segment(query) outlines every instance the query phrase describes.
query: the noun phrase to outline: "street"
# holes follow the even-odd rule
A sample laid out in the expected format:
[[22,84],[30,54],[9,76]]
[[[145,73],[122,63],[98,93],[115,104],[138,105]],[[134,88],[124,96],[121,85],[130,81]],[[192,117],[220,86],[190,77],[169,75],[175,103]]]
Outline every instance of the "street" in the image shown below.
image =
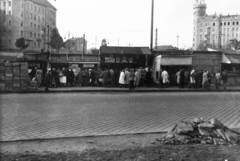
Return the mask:
[[33,139],[41,139],[85,136],[142,133],[167,131],[174,123],[180,120],[196,117],[201,117],[205,120],[209,120],[213,117],[217,118],[227,126],[232,127],[240,127],[240,93],[234,92],[200,92],[202,93],[187,92],[151,93],[108,93],[69,93],[29,94],[4,94],[0,95],[1,132],[0,141],[7,141]]

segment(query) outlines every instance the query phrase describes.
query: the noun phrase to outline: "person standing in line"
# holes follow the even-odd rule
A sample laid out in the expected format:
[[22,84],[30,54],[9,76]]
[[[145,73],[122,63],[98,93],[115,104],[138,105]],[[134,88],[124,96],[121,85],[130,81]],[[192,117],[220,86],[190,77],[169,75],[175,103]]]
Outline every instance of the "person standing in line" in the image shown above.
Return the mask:
[[195,76],[196,74],[194,69],[192,69],[192,71],[190,73],[190,87],[194,87],[196,82],[195,80]]
[[54,82],[54,87],[58,87],[58,84],[59,76],[56,70],[54,69],[56,68],[52,68],[52,75]]
[[180,76],[181,68],[176,74],[176,82],[180,89]]
[[122,69],[122,70],[119,77],[119,83],[121,89],[123,85],[124,87],[125,81],[125,76],[124,69]]
[[224,88],[225,90],[226,88],[227,81],[228,79],[228,75],[227,70],[224,70],[222,73],[222,77],[221,77]]
[[128,70],[128,68],[126,68],[125,71],[125,84],[127,88],[129,85],[129,74],[130,74]]
[[50,84],[51,86],[52,80],[51,69],[48,69],[46,74],[45,75],[45,91],[48,92],[49,90]]
[[220,71],[217,71],[215,75],[215,80],[216,78],[215,84],[217,90],[221,81],[221,76]]
[[140,77],[138,71],[138,70],[137,68],[135,74],[134,83],[135,87],[138,87],[139,85]]
[[180,88],[184,88],[184,82],[185,78],[184,73],[184,69],[181,69],[179,74],[180,76],[180,83],[179,81],[180,85]]
[[209,82],[208,81],[208,74],[206,70],[203,74],[202,88],[204,89],[204,88],[208,86]]
[[168,87],[169,80],[168,79],[169,76],[167,71],[164,69],[162,73],[162,80],[164,89],[166,87]]
[[43,73],[41,69],[39,68],[37,68],[35,76],[36,80],[38,84],[38,87],[41,87],[42,83]]
[[133,89],[134,91],[134,82],[135,74],[133,69],[131,69],[129,75],[129,84],[130,82],[129,90]]
[[185,70],[184,73],[184,79],[185,77],[184,81],[185,87],[188,87],[189,83],[189,71]]

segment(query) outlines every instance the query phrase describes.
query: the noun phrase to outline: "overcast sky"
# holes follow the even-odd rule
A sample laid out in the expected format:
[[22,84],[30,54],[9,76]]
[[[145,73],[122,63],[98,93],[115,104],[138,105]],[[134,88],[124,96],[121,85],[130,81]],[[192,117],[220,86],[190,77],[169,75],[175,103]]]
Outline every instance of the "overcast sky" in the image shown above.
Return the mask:
[[[55,0],[49,0],[57,9],[57,27],[62,37],[68,37],[67,34],[69,32],[75,36],[73,37],[81,37],[84,33],[88,42],[88,48],[95,47],[99,48],[102,39],[106,38],[109,42],[109,46],[150,46],[151,14],[151,0]],[[154,40],[153,44],[155,45],[155,30],[158,29],[158,45],[170,45],[177,46],[177,35],[179,35],[179,48],[188,48],[192,46],[193,20],[193,5],[196,0],[155,0],[154,17]],[[211,15],[215,13],[219,14],[221,13],[225,15],[230,14],[240,14],[240,0],[204,0],[207,4],[207,14]]]

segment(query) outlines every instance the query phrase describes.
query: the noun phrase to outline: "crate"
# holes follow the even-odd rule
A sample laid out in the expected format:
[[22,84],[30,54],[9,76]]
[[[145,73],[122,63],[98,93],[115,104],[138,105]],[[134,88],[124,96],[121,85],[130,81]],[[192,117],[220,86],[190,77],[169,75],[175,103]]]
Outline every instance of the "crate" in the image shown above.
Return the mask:
[[13,87],[7,87],[6,85],[5,90],[8,91],[13,91]]
[[0,75],[0,80],[5,80],[5,75]]
[[28,86],[22,86],[20,87],[21,91],[25,91],[28,90]]
[[13,90],[16,91],[21,91],[21,88],[19,87],[13,87]]
[[20,87],[20,83],[19,82],[17,83],[13,83],[13,87]]
[[6,90],[5,87],[0,87],[0,91],[2,92]]
[[13,77],[11,76],[5,76],[5,80],[13,80]]
[[13,69],[12,66],[5,66],[5,70],[12,70]]
[[12,67],[12,63],[5,63],[5,67]]
[[4,71],[5,70],[5,66],[0,66],[0,71]]
[[12,66],[15,67],[20,67],[20,63],[12,63]]
[[38,85],[36,81],[31,81],[29,84],[29,89],[32,90],[37,90],[38,89]]
[[20,73],[20,70],[18,69],[13,69],[13,73]]
[[5,83],[0,83],[0,87],[5,87]]

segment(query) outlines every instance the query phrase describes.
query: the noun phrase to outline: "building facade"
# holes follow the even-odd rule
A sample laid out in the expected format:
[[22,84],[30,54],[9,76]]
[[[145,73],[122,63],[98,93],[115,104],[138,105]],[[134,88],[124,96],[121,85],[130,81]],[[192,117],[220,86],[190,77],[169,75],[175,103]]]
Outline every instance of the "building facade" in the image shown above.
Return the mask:
[[50,3],[46,0],[0,0],[0,29],[1,49],[7,50],[18,49],[15,45],[16,40],[22,37],[25,39],[25,44],[28,44],[27,50],[43,52],[44,51],[50,50],[50,46],[46,45],[46,42],[50,41],[50,38],[52,29],[56,27],[56,8]]
[[209,47],[217,49],[223,49],[227,48],[227,43],[228,45],[229,40],[234,39],[240,40],[240,15],[217,15],[216,13],[213,15],[207,15],[206,12],[207,5],[204,0],[196,0],[196,1],[193,7],[194,12],[193,29],[193,48],[194,50],[198,50],[207,47]]
[[86,42],[85,38],[81,37],[82,38],[75,38],[69,39],[65,41],[65,48],[61,50],[59,51],[61,52],[65,52],[63,51],[70,53],[76,53],[83,54],[87,54],[87,40]]

